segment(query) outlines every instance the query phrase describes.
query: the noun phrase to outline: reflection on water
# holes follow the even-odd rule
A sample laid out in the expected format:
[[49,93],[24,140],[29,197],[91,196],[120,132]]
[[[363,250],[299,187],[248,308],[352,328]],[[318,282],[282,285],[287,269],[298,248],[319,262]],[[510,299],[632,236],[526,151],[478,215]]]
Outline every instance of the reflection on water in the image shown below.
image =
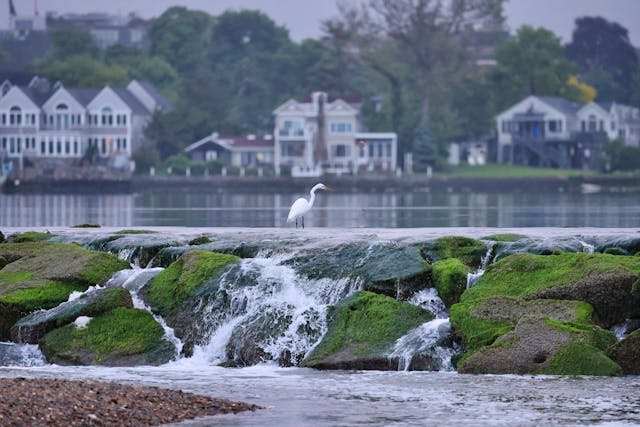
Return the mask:
[[[313,211],[304,218],[306,226],[323,227],[562,227],[568,226],[611,227],[640,227],[640,198],[638,193],[437,193],[411,193],[323,193],[318,196]],[[198,191],[156,191],[131,194],[112,195],[44,194],[0,194],[0,226],[67,226],[82,223],[97,223],[107,226],[141,226],[284,227],[289,207],[294,199],[305,194],[259,193],[209,193]]]

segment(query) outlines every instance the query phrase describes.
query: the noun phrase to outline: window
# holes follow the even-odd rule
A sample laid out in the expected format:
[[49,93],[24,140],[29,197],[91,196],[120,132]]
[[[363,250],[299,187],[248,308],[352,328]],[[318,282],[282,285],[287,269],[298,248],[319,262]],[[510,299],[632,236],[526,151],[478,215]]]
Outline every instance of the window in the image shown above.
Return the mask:
[[122,124],[125,125],[127,124],[127,115],[125,114],[126,115],[122,115]]
[[363,143],[360,143],[358,147],[359,155],[360,158],[364,158],[366,155],[366,143],[362,142]]
[[596,119],[595,115],[590,115],[589,118],[588,127],[588,131],[590,132],[594,132],[597,130]]
[[604,130],[604,121],[602,120],[600,120],[599,125],[599,131],[603,132]]
[[69,110],[67,105],[63,103],[56,105],[56,129],[68,129],[69,125],[69,114],[68,110]]
[[102,120],[101,122],[103,126],[112,126],[113,124],[113,116],[112,111],[110,107],[104,107],[101,111],[102,116]]
[[616,127],[615,125],[615,121],[611,121],[610,128],[613,131],[615,131]]
[[548,127],[550,132],[556,132],[557,130],[557,122],[554,120],[552,120],[548,122]]
[[349,157],[350,155],[350,146],[343,144],[333,145],[333,153],[334,157]]
[[1,123],[3,126],[6,125],[6,115],[4,112],[1,116]]
[[127,149],[127,138],[123,138],[122,141],[122,149],[125,150]]
[[330,129],[331,129],[331,133],[348,133],[352,132],[352,124],[349,122],[331,122]]
[[6,137],[2,137],[1,144],[1,148],[2,150],[6,150],[7,146],[7,139]]
[[51,139],[49,142],[49,153],[51,156],[54,152],[54,143]]
[[44,139],[42,139],[41,142],[40,152],[42,155],[46,154],[46,143]]
[[60,140],[57,140],[56,143],[56,150],[57,154],[61,154],[62,152],[62,144]]
[[65,154],[70,154],[70,142],[71,141],[67,140],[65,142]]
[[9,124],[12,125],[20,125],[22,121],[22,112],[20,108],[21,107],[14,106],[10,108],[9,119]]
[[101,143],[101,153],[104,155],[106,155],[107,148],[106,143],[106,138],[102,138]]

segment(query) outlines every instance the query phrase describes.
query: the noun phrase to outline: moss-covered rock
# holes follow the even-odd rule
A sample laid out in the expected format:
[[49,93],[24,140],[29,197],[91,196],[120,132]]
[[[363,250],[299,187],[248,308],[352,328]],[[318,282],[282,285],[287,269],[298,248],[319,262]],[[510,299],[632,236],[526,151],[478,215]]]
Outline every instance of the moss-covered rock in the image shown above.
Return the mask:
[[381,295],[365,291],[361,291],[348,298],[335,307],[326,333],[319,344],[303,362],[304,366],[322,369],[393,369],[387,358],[395,342],[413,328],[433,319],[432,314],[418,307]]
[[0,255],[10,262],[0,272],[0,340],[9,340],[10,329],[17,320],[36,310],[52,308],[67,300],[70,293],[74,291],[84,291],[89,285],[103,284],[117,271],[130,268],[129,264],[111,255],[87,250],[77,245],[45,242],[28,242],[24,243],[0,244]]
[[427,287],[431,287],[431,267],[422,257],[418,248],[414,247],[395,244],[354,244],[342,245],[319,252],[297,256],[287,261],[300,274],[313,279],[327,278],[336,279],[349,278],[361,280],[363,289],[377,293],[395,297],[406,298],[417,291]]
[[5,237],[3,233],[0,230],[0,243],[3,243],[5,241]]
[[625,249],[617,247],[609,247],[611,248],[607,248],[602,252],[605,254],[622,256],[626,256],[630,255]]
[[522,318],[548,318],[560,321],[588,323],[591,318],[593,308],[587,303],[576,301],[562,301],[546,300],[524,301],[518,298],[508,297],[491,297],[484,299],[476,299],[453,305],[450,311],[451,325],[460,336],[467,351],[466,357],[486,346],[493,344],[499,337],[514,329]]
[[193,250],[183,254],[180,258],[160,273],[147,285],[143,288],[142,292],[145,302],[151,306],[154,311],[168,318],[172,317],[187,299],[195,294],[200,288],[223,272],[231,264],[236,262],[240,259],[234,256],[197,250]]
[[[484,347],[458,364],[458,372],[482,374],[537,374],[542,373],[564,375],[616,375],[621,373],[620,367],[605,355],[604,349],[616,339],[611,333],[594,326],[577,323],[569,323],[551,320],[535,316],[525,316],[520,319],[514,329],[500,337],[490,346]],[[576,357],[578,349],[583,352],[583,358]]]
[[112,287],[93,291],[83,295],[77,299],[63,303],[51,309],[43,311],[36,311],[21,319],[11,328],[11,339],[15,342],[36,344],[47,332],[73,322],[77,317],[82,316],[94,317],[118,307],[133,308],[132,300],[128,291],[121,287]]
[[487,249],[482,241],[460,236],[447,236],[438,239],[430,243],[423,244],[423,249],[426,257],[434,262],[442,259],[453,258],[458,259],[468,266],[474,269],[479,267],[482,261],[482,257],[486,254]]
[[101,226],[100,224],[90,223],[80,223],[82,224],[77,224],[71,227],[74,228],[100,228]]
[[188,244],[193,246],[196,245],[201,245],[209,243],[213,242],[212,241],[208,236],[200,236],[195,238],[194,238],[189,241]]
[[571,284],[541,290],[524,298],[529,299],[558,299],[586,301],[594,307],[595,315],[594,322],[608,329],[626,319],[640,316],[640,298],[634,296],[632,291],[634,283],[638,280],[638,275],[623,266],[618,266],[609,271],[591,274]]
[[81,329],[72,324],[56,329],[46,334],[39,343],[40,347],[48,362],[64,365],[98,365],[115,366],[156,365],[168,362],[175,356],[175,346],[163,338],[164,332],[162,327],[155,320],[151,314],[143,310],[119,307],[91,319],[85,328]]
[[497,233],[499,234],[494,234],[486,236],[481,238],[481,240],[486,240],[498,242],[515,242],[519,240],[528,238],[527,236],[519,234],[511,233]]
[[623,250],[627,255],[632,255],[640,253],[640,236],[634,236],[631,234],[623,237],[606,237],[600,238],[595,246],[595,251],[605,253],[609,249],[616,251]]
[[523,297],[551,287],[572,285],[592,276],[596,276],[615,270],[621,265],[636,275],[640,273],[640,260],[634,257],[623,257],[603,254],[565,253],[557,256],[545,256],[526,254],[514,254],[489,266],[484,274],[478,281],[475,286],[466,291],[461,298],[462,301],[495,296],[510,296]]
[[8,262],[3,256],[0,256],[0,271],[6,264],[7,266]]
[[434,287],[438,290],[438,294],[447,307],[459,302],[460,295],[466,290],[467,276],[471,271],[463,262],[455,258],[450,258],[436,262],[433,266],[432,273]]
[[29,232],[20,233],[12,237],[11,241],[15,243],[32,242],[36,242],[45,241],[50,239],[54,236],[49,232],[45,232],[27,231]]
[[153,230],[137,229],[124,229],[122,230],[116,231],[115,234],[120,235],[141,234],[155,234],[158,232]]
[[631,375],[640,375],[640,330],[636,330],[609,349],[609,354],[611,358],[621,366],[624,374]]

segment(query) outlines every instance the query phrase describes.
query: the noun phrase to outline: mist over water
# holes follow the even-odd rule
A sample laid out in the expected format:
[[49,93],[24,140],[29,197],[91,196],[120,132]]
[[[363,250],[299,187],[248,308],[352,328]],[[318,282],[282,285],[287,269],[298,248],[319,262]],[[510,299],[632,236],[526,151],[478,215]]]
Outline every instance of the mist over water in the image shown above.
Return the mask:
[[[510,193],[359,193],[355,194],[334,192],[319,194],[313,209],[304,219],[307,227],[386,228],[428,227],[640,227],[640,192],[606,193],[568,193],[546,192]],[[291,203],[304,193],[261,193],[203,192],[200,188],[187,191],[147,191],[131,194],[102,195],[98,194],[0,194],[0,226],[26,227],[39,226],[45,227],[74,225],[80,223],[96,223],[106,226],[128,227],[135,226],[240,227],[286,227],[285,220]]]

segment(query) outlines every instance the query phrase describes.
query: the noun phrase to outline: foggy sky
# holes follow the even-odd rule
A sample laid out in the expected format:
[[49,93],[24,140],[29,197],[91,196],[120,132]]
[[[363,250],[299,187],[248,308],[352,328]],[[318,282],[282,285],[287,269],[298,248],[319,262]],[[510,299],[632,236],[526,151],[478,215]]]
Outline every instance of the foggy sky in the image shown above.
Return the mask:
[[[19,15],[32,15],[36,1],[41,12],[54,10],[63,13],[75,12],[80,13],[99,11],[124,14],[133,11],[146,18],[160,15],[167,8],[173,5],[181,5],[193,9],[203,10],[216,16],[226,9],[261,9],[279,24],[288,28],[293,39],[298,41],[307,37],[316,37],[320,35],[320,20],[337,15],[336,0],[97,0],[13,0]],[[509,27],[513,32],[523,24],[546,27],[562,38],[565,42],[570,40],[576,17],[600,15],[611,21],[616,21],[628,29],[632,43],[636,46],[640,46],[640,0],[507,0],[505,10]],[[6,28],[8,24],[8,0],[0,0],[0,26]]]

